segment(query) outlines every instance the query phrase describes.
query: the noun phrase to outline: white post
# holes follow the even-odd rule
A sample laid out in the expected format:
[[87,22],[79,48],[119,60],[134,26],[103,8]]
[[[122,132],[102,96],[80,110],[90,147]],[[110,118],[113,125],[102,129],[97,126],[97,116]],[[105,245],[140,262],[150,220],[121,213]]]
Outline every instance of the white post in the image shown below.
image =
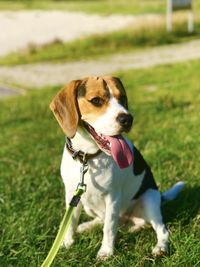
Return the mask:
[[190,33],[194,31],[194,21],[192,9],[191,9],[188,14],[188,32]]
[[172,0],[167,0],[167,7],[166,22],[166,28],[167,32],[170,32],[172,29]]
[[166,28],[167,32],[170,32],[172,29],[172,19],[173,11],[184,10],[188,10],[188,32],[193,32],[194,28],[194,21],[192,7],[192,0],[167,0],[167,4],[166,19]]

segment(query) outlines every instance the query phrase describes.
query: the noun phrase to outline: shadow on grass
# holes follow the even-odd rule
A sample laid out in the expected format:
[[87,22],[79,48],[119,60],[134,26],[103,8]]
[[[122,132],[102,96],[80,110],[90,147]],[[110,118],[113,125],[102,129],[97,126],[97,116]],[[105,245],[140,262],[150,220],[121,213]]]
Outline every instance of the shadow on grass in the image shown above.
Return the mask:
[[163,216],[165,220],[166,223],[170,222],[171,223],[174,221],[180,221],[182,226],[186,226],[191,220],[192,219],[196,217],[200,210],[200,186],[196,186],[192,187],[185,187],[184,189],[176,199],[172,201],[168,202],[164,205],[163,206]]

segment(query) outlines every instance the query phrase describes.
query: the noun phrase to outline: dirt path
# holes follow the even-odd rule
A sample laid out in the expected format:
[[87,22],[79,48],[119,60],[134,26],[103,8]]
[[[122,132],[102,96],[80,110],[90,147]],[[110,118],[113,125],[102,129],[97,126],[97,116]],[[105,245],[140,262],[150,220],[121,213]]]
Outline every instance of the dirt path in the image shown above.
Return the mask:
[[113,31],[122,28],[135,21],[138,18],[134,16],[127,16],[115,15],[107,16],[91,15],[78,12],[47,11],[41,11],[21,11],[15,12],[9,11],[5,12],[5,11],[0,12],[0,21],[1,29],[0,40],[0,56],[1,56],[14,51],[25,48],[29,44],[37,44],[39,45],[51,42],[56,39],[66,42],[92,34]]
[[195,40],[185,43],[152,48],[147,50],[135,53],[119,54],[99,60],[83,61],[61,64],[49,64],[45,63],[16,66],[14,67],[0,67],[0,80],[4,83],[13,83],[19,85],[17,86],[33,87],[37,88],[59,84],[64,84],[69,80],[91,75],[97,75],[110,74],[119,70],[134,69],[146,68],[158,65],[186,61],[200,58],[200,40]]
[[[23,49],[32,44],[39,45],[51,42],[57,39],[67,42],[93,34],[103,33],[117,30],[131,24],[137,26],[139,22],[143,24],[144,16],[128,16],[116,15],[108,16],[90,15],[79,12],[46,11],[37,10],[31,11],[0,11],[0,23],[1,27],[0,42],[0,56],[3,56],[9,53]],[[53,79],[49,79],[54,67],[47,65],[49,66],[44,65],[27,66],[12,68],[1,68],[0,73],[0,97],[7,97],[17,94],[20,90],[15,90],[4,85],[7,84],[16,84],[20,87],[29,86],[39,87],[45,85],[51,85],[55,83],[62,83],[62,74],[58,72],[62,71],[62,66],[58,66],[57,72]],[[160,19],[160,16],[156,15],[145,15],[146,21],[150,21]],[[73,73],[69,76],[73,78]],[[84,67],[81,61],[80,65]],[[80,63],[75,63],[72,65],[75,65]]]

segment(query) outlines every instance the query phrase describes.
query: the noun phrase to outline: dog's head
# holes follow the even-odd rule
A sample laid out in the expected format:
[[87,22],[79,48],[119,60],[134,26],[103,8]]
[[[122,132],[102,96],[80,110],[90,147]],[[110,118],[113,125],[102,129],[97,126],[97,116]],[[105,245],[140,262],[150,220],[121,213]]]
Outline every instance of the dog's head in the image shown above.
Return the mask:
[[119,136],[123,131],[128,132],[132,125],[133,117],[128,111],[128,104],[125,90],[121,82],[118,78],[105,76],[106,77],[89,77],[82,80],[78,80],[72,81],[63,88],[55,97],[51,103],[50,107],[64,132],[68,138],[73,138],[79,125],[85,127],[100,148],[109,154],[110,148],[109,148],[114,136]]

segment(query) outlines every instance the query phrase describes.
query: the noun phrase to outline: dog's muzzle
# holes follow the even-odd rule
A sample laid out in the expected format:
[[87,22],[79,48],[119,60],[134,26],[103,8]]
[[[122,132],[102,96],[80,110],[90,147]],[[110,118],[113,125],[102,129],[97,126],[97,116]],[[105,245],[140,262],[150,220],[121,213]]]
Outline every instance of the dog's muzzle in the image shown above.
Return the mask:
[[123,131],[127,132],[131,129],[133,121],[133,116],[131,114],[121,113],[117,116],[117,118],[116,119],[119,124],[120,124],[121,128]]

